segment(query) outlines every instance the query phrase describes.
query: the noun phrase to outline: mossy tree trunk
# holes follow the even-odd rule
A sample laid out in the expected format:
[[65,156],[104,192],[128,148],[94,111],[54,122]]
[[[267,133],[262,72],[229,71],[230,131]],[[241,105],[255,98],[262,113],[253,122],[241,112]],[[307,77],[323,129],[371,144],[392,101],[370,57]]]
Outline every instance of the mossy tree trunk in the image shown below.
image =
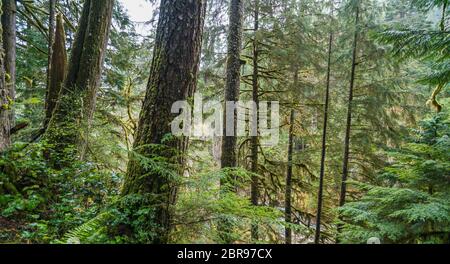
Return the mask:
[[[0,152],[4,151],[10,144],[10,132],[11,128],[10,117],[10,104],[8,87],[6,85],[5,78],[4,59],[2,26],[0,24]],[[0,2],[0,10],[2,10],[1,6],[2,4]]]
[[[17,14],[16,5],[16,0],[2,0],[2,12],[1,21],[3,29],[3,34],[4,64],[5,76],[6,84],[9,96],[9,100],[13,102],[15,98],[16,90],[15,92],[16,74],[16,12]],[[11,110],[9,114],[10,118],[11,126],[13,126],[15,117],[14,116],[14,111]]]
[[[227,102],[236,103],[239,99],[241,77],[240,72],[242,64],[241,57],[243,26],[243,0],[231,0],[230,5],[229,20],[227,66],[226,69],[227,75],[226,79],[225,96],[224,119],[222,143],[221,164],[221,169],[234,168],[237,166],[237,161],[236,150],[237,138],[236,134],[237,128],[237,110],[230,114],[231,109],[227,109]],[[223,243],[230,244],[235,240],[231,237],[232,228],[232,223],[226,219],[220,219],[218,226],[219,235]],[[233,175],[228,175],[221,180],[221,192],[225,193],[233,190],[230,178]]]
[[[151,69],[146,95],[141,112],[138,128],[135,137],[134,150],[131,154],[122,194],[125,196],[135,194],[150,196],[149,206],[155,209],[154,214],[154,223],[156,235],[152,242],[158,244],[168,242],[170,230],[172,212],[171,206],[176,202],[177,188],[182,167],[182,157],[186,144],[186,139],[171,136],[171,123],[176,116],[170,112],[174,102],[186,100],[193,95],[196,87],[206,6],[206,1],[202,0],[191,1],[181,0],[161,0],[159,19]],[[149,166],[148,162],[155,165],[155,161],[157,166]]]
[[[243,18],[243,0],[232,0],[230,4],[229,26],[228,39],[227,70],[227,74],[225,92],[225,102],[236,102],[239,100],[240,86],[240,71],[242,62],[240,58],[242,46]],[[234,116],[234,124],[230,124],[229,123],[225,114],[224,116],[224,132],[222,146],[221,168],[233,168],[237,166],[236,153],[236,145],[237,141],[236,132],[236,124],[237,118],[235,111]],[[231,125],[234,127],[233,135],[231,135],[227,128]],[[226,115],[226,106],[225,109],[225,113]]]
[[90,126],[95,109],[97,91],[100,84],[102,68],[108,41],[111,23],[114,0],[85,0],[84,5],[77,32],[74,42],[68,66],[68,70],[65,82],[61,91],[59,100],[55,109],[44,138],[49,143],[51,159],[56,167],[60,167],[74,160],[83,159],[85,154]]
[[45,128],[53,115],[53,112],[57,104],[62,87],[65,79],[67,64],[66,39],[63,17],[60,13],[57,18],[56,30],[55,35],[55,40],[53,41],[51,61],[50,68],[49,81],[48,88],[46,96],[45,117]]

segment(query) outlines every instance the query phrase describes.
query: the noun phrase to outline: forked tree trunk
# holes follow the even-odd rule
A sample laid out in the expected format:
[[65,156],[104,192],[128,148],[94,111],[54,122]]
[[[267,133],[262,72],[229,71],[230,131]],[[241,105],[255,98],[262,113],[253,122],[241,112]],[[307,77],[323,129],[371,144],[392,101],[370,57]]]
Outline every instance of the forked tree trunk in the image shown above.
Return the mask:
[[85,0],[82,14],[70,58],[67,76],[61,93],[60,98],[52,117],[44,138],[50,145],[51,151],[51,159],[56,167],[61,167],[77,159],[83,159],[85,154],[89,132],[89,128],[91,123],[95,108],[97,90],[100,84],[102,68],[108,41],[110,27],[111,23],[114,0]]
[[64,27],[64,23],[63,18],[60,13],[57,18],[56,30],[55,37],[51,51],[52,49],[51,63],[49,68],[50,70],[50,78],[46,98],[46,105],[45,110],[46,112],[45,127],[47,126],[53,114],[53,112],[57,104],[62,87],[65,79],[67,62],[66,41],[66,37]]
[[[47,88],[45,96],[45,110],[44,129],[46,128],[50,119],[52,111],[49,116],[48,109],[54,110],[55,106],[52,107],[48,105],[49,103],[50,91],[51,73],[53,53],[53,47],[55,39],[56,31],[55,33],[56,23],[56,0],[49,0],[48,5],[49,5],[48,26],[48,32],[47,65]],[[64,42],[65,44],[65,39]]]
[[[149,206],[155,209],[154,223],[156,236],[151,242],[156,244],[168,242],[171,224],[172,206],[176,201],[178,178],[167,174],[168,169],[179,176],[182,165],[182,156],[186,146],[185,139],[171,136],[171,123],[175,117],[171,112],[172,104],[178,101],[183,101],[192,96],[195,91],[199,66],[206,2],[202,0],[191,1],[181,0],[161,0],[160,14],[147,91],[140,117],[139,125],[135,137],[134,152],[130,154],[130,159],[123,189],[122,195],[140,194],[153,197]],[[161,167],[155,168],[147,164],[154,158],[163,159]]]

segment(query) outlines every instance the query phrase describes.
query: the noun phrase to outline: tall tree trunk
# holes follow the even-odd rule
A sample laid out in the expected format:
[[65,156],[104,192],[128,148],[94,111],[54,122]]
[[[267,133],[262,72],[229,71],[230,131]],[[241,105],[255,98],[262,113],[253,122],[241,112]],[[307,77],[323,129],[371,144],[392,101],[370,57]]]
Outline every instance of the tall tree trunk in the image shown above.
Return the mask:
[[329,36],[328,55],[327,77],[326,84],[326,90],[324,110],[323,130],[322,145],[321,161],[320,174],[319,185],[318,198],[317,215],[316,220],[315,241],[316,245],[320,243],[321,227],[321,219],[323,203],[323,194],[325,171],[325,165],[327,146],[327,130],[328,126],[329,104],[330,92],[331,70],[331,62],[333,39],[333,32],[331,31]]
[[[155,216],[156,236],[151,243],[167,243],[171,224],[172,206],[176,201],[178,179],[172,175],[168,175],[165,171],[173,169],[175,173],[180,173],[182,165],[182,156],[186,145],[184,139],[171,136],[171,126],[174,116],[171,112],[172,104],[178,101],[183,101],[194,94],[196,86],[199,65],[206,1],[202,0],[191,1],[179,0],[161,0],[159,19],[151,69],[150,77],[137,131],[135,136],[134,151],[130,157],[122,195],[138,194],[151,196],[150,206],[155,209]],[[164,158],[163,169],[152,169],[146,164],[147,160]]]
[[[240,77],[241,61],[240,56],[242,47],[243,17],[243,0],[231,0],[230,7],[228,41],[227,70],[227,74],[225,92],[225,102],[236,102],[239,100],[240,86]],[[222,147],[221,168],[233,168],[237,166],[236,153],[236,145],[237,141],[236,132],[236,112],[234,112],[234,120],[228,120],[224,117],[224,133]],[[230,125],[233,125],[234,131],[229,131]],[[230,132],[235,132],[231,136]],[[225,111],[227,112],[226,106]],[[231,121],[231,123],[226,121]]]
[[102,68],[108,41],[110,27],[111,23],[114,0],[85,0],[81,18],[73,46],[66,79],[57,105],[47,130],[45,138],[50,145],[52,150],[52,160],[56,166],[62,166],[66,163],[76,159],[83,159],[87,145],[87,140],[90,124],[95,110],[96,96],[98,88],[100,84]]
[[[228,109],[227,102],[235,103],[239,100],[240,86],[240,72],[242,64],[240,58],[242,46],[243,22],[243,0],[231,0],[230,4],[229,17],[228,45],[227,64],[227,72],[225,92],[225,110],[223,131],[221,161],[221,168],[235,168],[237,164],[236,150],[237,138],[236,134],[237,130],[237,112],[232,109]],[[232,229],[230,221],[226,219],[220,219],[218,226],[219,235],[224,243],[229,244],[233,243],[233,239],[230,235]],[[233,176],[228,174],[225,178],[221,179],[221,191],[225,193],[232,190],[229,178]]]
[[55,106],[48,105],[53,103],[49,101],[50,93],[51,74],[52,60],[53,52],[53,48],[55,37],[56,31],[55,33],[56,4],[57,0],[49,0],[49,22],[48,20],[49,25],[48,40],[48,55],[47,76],[46,103],[45,107],[46,111],[46,116],[44,122],[44,129],[46,128],[53,112],[49,114],[49,110],[53,111]]
[[[5,78],[4,59],[3,42],[2,25],[0,25],[0,152],[4,151],[5,149],[9,147],[10,143],[10,129],[11,131],[10,114],[11,101],[9,98],[9,93],[8,88],[6,85]],[[0,10],[2,10],[1,6],[2,4],[0,2]]]
[[348,106],[347,117],[346,130],[344,146],[344,151],[343,168],[341,188],[340,199],[339,205],[341,206],[345,205],[346,197],[346,182],[348,178],[348,174],[349,168],[348,169],[349,162],[350,146],[351,132],[352,120],[353,108],[354,90],[356,73],[357,61],[357,49],[359,34],[359,4],[356,8],[355,31],[353,47],[352,65],[351,74],[349,94],[348,101]]
[[[4,60],[4,65],[6,84],[10,100],[13,101],[15,100],[16,67],[16,15],[17,11],[16,6],[16,0],[2,0],[2,12],[1,21],[3,29],[3,38]],[[14,115],[14,111],[11,110],[9,114],[10,114],[10,118],[11,126],[13,126],[15,118]]]
[[[286,178],[285,201],[285,220],[287,224],[292,224],[292,208],[291,204],[292,198],[292,186],[293,164],[293,156],[294,134],[295,111],[291,109],[290,120],[289,139],[288,150],[288,154],[287,173]],[[288,225],[285,229],[285,244],[292,244],[292,230]]]
[[[359,1],[356,6],[355,19],[355,30],[353,48],[352,64],[348,103],[346,130],[344,146],[343,172],[342,175],[341,188],[339,204],[340,207],[344,206],[346,202],[347,184],[349,169],[350,147],[352,119],[353,108],[354,90],[356,76],[357,58],[358,51],[357,51],[359,35],[359,17],[360,13],[359,6]],[[343,226],[338,225],[338,234]]]
[[46,109],[45,107],[46,114],[45,127],[46,127],[52,116],[55,108],[57,104],[62,87],[64,82],[66,71],[67,62],[66,41],[66,37],[64,27],[64,23],[63,18],[60,13],[57,18],[56,31],[55,35],[55,39],[53,43],[51,61],[50,68],[50,78],[47,92],[46,101]]
[[[251,183],[251,201],[253,206],[258,206],[259,195],[258,180],[258,160],[259,138],[258,128],[259,112],[259,70],[258,66],[259,62],[259,47],[258,43],[259,17],[259,0],[256,0],[254,8],[254,29],[253,52],[253,64],[252,93],[253,100],[256,104],[256,123],[254,127],[256,130],[256,136],[251,137],[251,172],[256,174],[252,176]],[[256,224],[252,224],[252,228],[251,232],[252,240],[258,240],[258,227]]]

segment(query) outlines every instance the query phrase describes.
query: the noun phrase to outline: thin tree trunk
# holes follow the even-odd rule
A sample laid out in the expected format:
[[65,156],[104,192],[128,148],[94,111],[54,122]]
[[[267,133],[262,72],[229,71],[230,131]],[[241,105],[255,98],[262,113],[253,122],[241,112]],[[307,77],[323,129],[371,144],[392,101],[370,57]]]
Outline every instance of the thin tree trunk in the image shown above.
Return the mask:
[[[199,66],[203,27],[206,8],[206,1],[162,0],[151,69],[150,77],[137,131],[135,136],[134,151],[130,157],[122,195],[140,194],[154,197],[150,202],[149,206],[155,209],[154,221],[156,237],[149,242],[159,244],[168,242],[171,227],[172,207],[176,202],[178,179],[172,175],[167,175],[166,170],[174,170],[175,175],[182,171],[183,155],[186,146],[185,139],[171,136],[171,123],[175,117],[171,112],[172,104],[178,101],[184,101],[194,93],[196,85]],[[163,169],[150,169],[142,158],[148,159],[164,158]]]
[[52,148],[52,156],[56,166],[61,166],[75,159],[84,159],[90,126],[95,109],[96,98],[97,90],[100,84],[102,68],[108,41],[110,27],[111,23],[114,0],[85,0],[82,14],[73,47],[68,67],[67,77],[64,84],[59,101],[47,130],[45,138]]
[[[4,150],[10,146],[10,132],[11,128],[10,117],[10,112],[11,102],[9,99],[9,93],[8,88],[6,85],[5,78],[4,59],[3,42],[2,25],[0,25],[0,152],[4,151]],[[2,10],[1,6],[2,4],[0,2],[0,10]]]
[[[356,76],[357,58],[357,52],[359,33],[359,17],[360,13],[359,6],[359,1],[356,6],[355,21],[355,30],[353,47],[352,66],[349,92],[347,118],[345,139],[344,146],[344,150],[343,169],[341,187],[340,197],[339,204],[340,207],[344,206],[346,202],[347,184],[348,175],[349,171],[350,145],[353,107],[354,89]],[[338,233],[340,233],[342,226],[338,224]]]
[[50,68],[50,78],[47,92],[46,103],[46,113],[45,128],[48,124],[53,114],[53,112],[57,104],[62,87],[65,78],[67,62],[66,41],[66,37],[64,27],[64,23],[63,18],[61,14],[59,14],[57,20],[55,39],[53,43],[51,61]]
[[326,90],[324,110],[323,130],[322,145],[321,162],[320,175],[318,197],[318,201],[316,222],[315,239],[315,244],[320,244],[321,226],[321,219],[323,203],[323,194],[325,171],[325,165],[327,146],[327,134],[328,122],[330,90],[331,68],[331,62],[333,39],[333,32],[331,31],[329,36],[328,55],[327,77],[326,86]]
[[349,163],[350,145],[351,134],[353,102],[354,96],[354,90],[356,73],[357,61],[357,49],[359,34],[359,6],[357,6],[356,9],[355,31],[353,47],[352,65],[350,85],[348,101],[348,105],[347,118],[345,140],[344,147],[344,151],[343,168],[341,190],[340,197],[340,201],[339,205],[341,206],[345,205],[346,197],[346,182],[348,178],[348,173],[349,169],[348,167]]
[[[259,200],[259,189],[258,187],[259,183],[257,173],[258,175],[258,159],[259,137],[258,125],[259,115],[259,70],[258,66],[259,62],[259,48],[257,34],[258,36],[259,24],[259,0],[255,0],[254,21],[254,29],[253,52],[253,64],[252,93],[253,101],[256,105],[256,124],[254,124],[254,129],[256,129],[256,136],[251,137],[251,172],[256,174],[252,176],[251,183],[251,201],[253,206],[258,206]],[[251,236],[254,241],[258,240],[258,228],[257,224],[252,224]]]
[[[4,62],[5,78],[9,96],[9,100],[13,102],[15,100],[16,66],[16,15],[17,11],[16,6],[16,0],[2,0],[2,8],[3,12],[1,17],[1,21],[3,29],[3,40],[4,58]],[[10,110],[10,120],[11,126],[14,126],[15,121],[14,111]]]
[[[293,164],[293,156],[294,134],[295,111],[291,109],[290,120],[289,138],[288,151],[288,156],[287,171],[286,178],[285,201],[285,220],[288,225],[292,224],[292,186]],[[292,244],[292,229],[288,226],[285,229],[285,244]]]

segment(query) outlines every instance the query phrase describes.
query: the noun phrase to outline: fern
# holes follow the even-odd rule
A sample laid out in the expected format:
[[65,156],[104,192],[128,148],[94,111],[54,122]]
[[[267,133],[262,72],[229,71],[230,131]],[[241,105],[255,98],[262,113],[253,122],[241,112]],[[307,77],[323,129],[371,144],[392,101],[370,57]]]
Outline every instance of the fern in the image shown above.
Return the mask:
[[99,241],[94,241],[106,233],[105,224],[110,217],[110,212],[104,212],[80,226],[66,233],[60,241],[56,241],[59,243],[66,244],[75,244],[94,243]]

